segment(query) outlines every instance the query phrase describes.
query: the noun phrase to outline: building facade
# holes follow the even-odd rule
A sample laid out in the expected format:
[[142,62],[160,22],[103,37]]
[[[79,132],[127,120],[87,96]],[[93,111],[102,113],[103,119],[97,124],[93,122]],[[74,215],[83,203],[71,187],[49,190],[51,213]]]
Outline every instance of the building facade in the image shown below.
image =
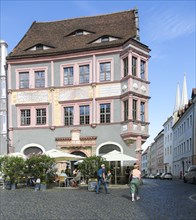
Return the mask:
[[6,83],[6,62],[7,50],[8,46],[5,41],[2,41],[1,39],[0,44],[0,84],[0,155],[8,154],[7,153],[7,100]]
[[9,137],[9,152],[18,151],[25,154],[43,152],[52,148],[57,148],[67,152],[84,156],[101,155],[113,150],[117,150],[138,158],[141,162],[142,145],[149,136],[148,131],[149,122],[148,117],[149,85],[148,76],[149,48],[140,42],[137,10],[131,10],[111,14],[89,17],[78,18],[52,22],[34,22],[20,42],[7,57],[8,69]]
[[147,149],[147,175],[155,175],[157,172],[157,162],[156,153],[157,155],[156,146],[156,142],[153,142]]
[[154,140],[156,144],[156,173],[163,173],[164,171],[164,130],[161,130],[158,134],[154,139]]
[[167,121],[163,124],[164,130],[164,143],[163,147],[164,159],[164,171],[172,173],[173,169],[173,128],[172,130],[173,122],[173,116],[172,116],[167,119]]
[[195,137],[194,131],[195,121],[193,121],[194,117],[194,108],[195,103],[191,100],[189,102],[183,109],[179,110],[178,115],[178,121],[174,124],[173,129],[173,172],[174,176],[178,177],[182,177],[187,170],[190,165],[195,164],[195,146],[193,145],[194,141],[193,140]]
[[147,165],[148,159],[148,147],[142,154],[142,162],[141,166],[142,176],[146,176],[148,172],[147,173],[148,169],[148,163]]

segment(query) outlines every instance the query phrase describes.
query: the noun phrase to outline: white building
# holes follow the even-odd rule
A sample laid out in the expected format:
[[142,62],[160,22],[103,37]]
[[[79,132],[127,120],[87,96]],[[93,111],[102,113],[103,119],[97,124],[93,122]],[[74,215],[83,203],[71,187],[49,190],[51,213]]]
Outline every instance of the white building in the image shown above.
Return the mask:
[[167,119],[167,121],[163,124],[164,128],[164,150],[163,148],[164,154],[164,171],[167,172],[172,172],[173,168],[173,132],[172,128],[173,124],[173,118],[172,116]]
[[142,160],[141,167],[142,175],[148,174],[147,173],[147,166],[148,168],[147,164],[148,158],[148,154],[147,154],[149,146],[142,154]]
[[7,101],[6,84],[6,69],[5,71],[6,62],[7,50],[8,46],[5,41],[2,41],[1,39],[0,44],[0,155],[2,154],[6,154],[7,152],[7,112],[7,104],[6,99]]
[[164,171],[164,163],[163,165],[164,158],[163,160],[164,156],[164,130],[161,130],[158,134],[154,139],[154,140],[156,144],[156,158],[155,156],[156,161],[155,159],[156,165],[156,173],[163,173]]
[[173,126],[173,175],[176,177],[182,177],[190,165],[193,164],[193,148],[194,150],[193,143],[193,119],[194,115],[193,106],[192,100],[188,101],[187,91],[186,80],[186,76],[184,76],[183,86],[179,109],[174,109],[176,110],[174,114],[175,114],[175,123]]

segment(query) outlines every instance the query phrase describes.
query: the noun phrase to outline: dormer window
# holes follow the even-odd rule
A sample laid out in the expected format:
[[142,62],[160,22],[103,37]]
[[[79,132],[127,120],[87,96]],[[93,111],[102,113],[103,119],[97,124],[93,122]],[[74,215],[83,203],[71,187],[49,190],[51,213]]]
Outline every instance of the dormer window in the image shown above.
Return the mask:
[[106,36],[103,36],[93,41],[89,42],[90,43],[100,43],[109,42],[121,39],[118,37],[110,36],[104,35]]
[[105,36],[101,38],[101,42],[109,42],[109,37],[107,36]]
[[75,32],[75,35],[78,36],[84,35],[84,31],[80,30],[79,30]]
[[36,46],[36,50],[43,50],[43,44],[39,44],[37,45]]
[[47,46],[43,44],[39,43],[40,44],[37,44],[30,48],[29,48],[25,50],[36,51],[47,50],[55,47],[50,46]]
[[81,29],[77,29],[79,30],[76,30],[72,32],[65,36],[65,37],[70,36],[81,36],[95,33],[93,32]]

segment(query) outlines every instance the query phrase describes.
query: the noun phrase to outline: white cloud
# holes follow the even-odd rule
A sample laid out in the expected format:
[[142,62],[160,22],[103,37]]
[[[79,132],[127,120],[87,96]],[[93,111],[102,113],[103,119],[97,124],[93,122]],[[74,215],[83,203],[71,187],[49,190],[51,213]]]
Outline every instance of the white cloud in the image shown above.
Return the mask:
[[148,24],[149,36],[148,36],[151,42],[156,41],[164,41],[191,34],[191,33],[195,32],[195,28],[196,24],[195,20],[195,16],[187,14],[178,14],[168,9],[169,10],[159,10],[153,13],[153,11],[150,20],[154,22]]

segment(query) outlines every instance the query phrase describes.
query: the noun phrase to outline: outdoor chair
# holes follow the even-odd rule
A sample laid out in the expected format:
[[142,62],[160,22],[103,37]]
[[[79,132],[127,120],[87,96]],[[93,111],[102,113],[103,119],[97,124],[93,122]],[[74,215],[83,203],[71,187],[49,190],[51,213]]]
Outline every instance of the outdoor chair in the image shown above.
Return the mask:
[[65,176],[59,176],[59,188],[61,185],[65,186]]

